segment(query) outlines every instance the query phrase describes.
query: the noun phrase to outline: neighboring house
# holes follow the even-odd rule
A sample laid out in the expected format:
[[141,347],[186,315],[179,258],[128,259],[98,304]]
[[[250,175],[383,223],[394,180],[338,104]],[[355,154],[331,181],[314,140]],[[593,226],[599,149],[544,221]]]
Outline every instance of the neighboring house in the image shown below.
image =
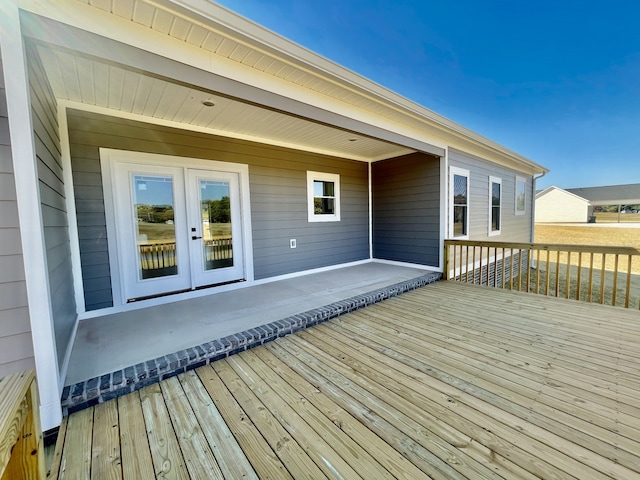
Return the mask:
[[535,223],[586,223],[588,219],[590,203],[587,199],[555,186],[551,186],[536,193],[535,202]]
[[617,205],[621,211],[623,205],[636,205],[640,204],[640,184],[630,184],[606,186],[590,187],[567,189],[568,192],[578,195],[588,200],[592,207]]
[[2,0],[0,8],[0,114],[0,375],[35,365],[40,387],[43,428],[48,429],[61,422],[60,396],[76,325],[80,319],[128,309],[128,301],[146,302],[160,294],[243,280],[238,289],[260,280],[377,259],[423,265],[442,272],[444,238],[463,238],[530,242],[535,178],[547,169],[229,11],[205,0],[92,2],[71,0]]
[[620,185],[576,188],[568,189],[562,189],[558,187],[552,186],[536,193],[535,208],[535,223],[586,223],[593,214],[594,207],[616,205],[621,212],[623,205],[635,205],[640,204],[640,184]]

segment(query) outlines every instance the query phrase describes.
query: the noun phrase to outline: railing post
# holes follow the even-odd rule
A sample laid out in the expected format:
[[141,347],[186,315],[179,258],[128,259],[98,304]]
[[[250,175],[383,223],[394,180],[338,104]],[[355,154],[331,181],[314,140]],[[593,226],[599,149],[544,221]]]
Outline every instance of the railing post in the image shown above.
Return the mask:
[[[443,276],[445,281],[449,280],[449,248],[450,248],[446,241],[444,243],[444,274]],[[454,278],[455,276],[455,272],[453,272]]]

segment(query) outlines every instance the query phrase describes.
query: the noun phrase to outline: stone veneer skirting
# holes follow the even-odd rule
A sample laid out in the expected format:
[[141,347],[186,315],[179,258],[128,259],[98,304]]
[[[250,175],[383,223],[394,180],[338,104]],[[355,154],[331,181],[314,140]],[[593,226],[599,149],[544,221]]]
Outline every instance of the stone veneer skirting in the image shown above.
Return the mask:
[[149,385],[248,349],[276,339],[347,313],[435,282],[441,279],[442,273],[431,272],[422,276],[360,295],[356,296],[245,331],[170,354],[65,387],[63,391],[62,402],[63,414],[66,415],[130,393]]

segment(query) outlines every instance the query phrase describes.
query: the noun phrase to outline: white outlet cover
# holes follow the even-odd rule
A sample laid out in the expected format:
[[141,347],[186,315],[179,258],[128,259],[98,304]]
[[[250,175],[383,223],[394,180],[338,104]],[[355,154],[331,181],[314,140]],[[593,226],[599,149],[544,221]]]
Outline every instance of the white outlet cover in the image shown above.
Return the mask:
[[296,249],[297,245],[296,239],[290,239],[290,248],[294,249],[295,247]]

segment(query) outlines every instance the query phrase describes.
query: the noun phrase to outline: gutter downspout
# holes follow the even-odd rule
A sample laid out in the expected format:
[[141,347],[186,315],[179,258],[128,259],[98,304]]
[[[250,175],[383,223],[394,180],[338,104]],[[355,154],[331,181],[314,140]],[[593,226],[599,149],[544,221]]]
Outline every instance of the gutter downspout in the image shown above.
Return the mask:
[[545,176],[549,172],[545,172],[537,176],[533,176],[532,195],[531,221],[530,230],[530,243],[534,243],[535,216],[535,199],[536,185],[537,181]]
[[[537,177],[535,176],[533,177],[532,188],[532,205],[531,209],[530,232],[530,243],[534,243],[535,216],[535,200],[536,184],[538,180],[545,176],[549,172],[544,172]],[[533,269],[538,268],[533,257],[533,250],[530,250],[531,259],[529,257],[529,263]]]

